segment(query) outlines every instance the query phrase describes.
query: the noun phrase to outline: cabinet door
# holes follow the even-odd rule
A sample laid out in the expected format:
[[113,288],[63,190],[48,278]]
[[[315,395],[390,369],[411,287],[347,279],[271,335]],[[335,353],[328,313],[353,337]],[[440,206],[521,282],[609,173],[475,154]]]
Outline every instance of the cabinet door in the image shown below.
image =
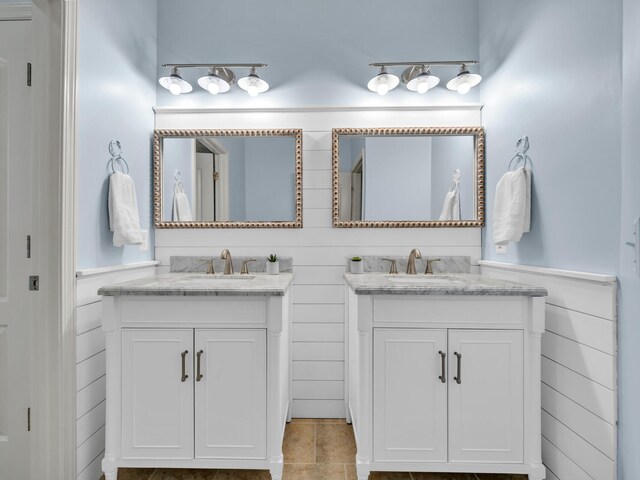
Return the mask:
[[[442,462],[447,461],[447,384],[442,382],[442,355],[446,352],[447,340],[446,330],[374,329],[374,360],[373,443],[375,461]],[[445,371],[443,379],[447,379]]]
[[133,329],[122,329],[122,438],[123,458],[145,458],[186,459],[193,458],[193,384],[192,380],[193,344],[193,330]]
[[449,330],[449,462],[508,462],[519,463],[523,461],[523,331],[506,331],[486,330],[482,331],[460,330]]
[[[238,459],[266,459],[266,330],[219,330],[196,330],[195,350],[196,354],[196,379],[195,452],[196,458]],[[200,373],[202,377],[198,376],[198,353],[200,357]]]

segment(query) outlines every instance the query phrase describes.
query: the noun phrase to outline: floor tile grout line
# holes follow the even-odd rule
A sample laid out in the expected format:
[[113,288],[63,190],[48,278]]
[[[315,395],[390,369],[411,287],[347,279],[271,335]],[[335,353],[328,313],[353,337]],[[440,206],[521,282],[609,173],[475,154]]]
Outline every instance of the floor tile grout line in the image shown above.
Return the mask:
[[314,464],[317,464],[317,424],[313,424],[314,434],[313,440],[314,456]]

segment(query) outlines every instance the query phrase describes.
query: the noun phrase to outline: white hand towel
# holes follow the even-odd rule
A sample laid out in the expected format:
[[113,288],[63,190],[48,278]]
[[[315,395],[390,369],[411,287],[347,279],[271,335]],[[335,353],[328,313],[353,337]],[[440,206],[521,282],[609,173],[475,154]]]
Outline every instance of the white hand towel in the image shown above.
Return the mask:
[[532,173],[531,169],[525,166],[524,171],[526,183],[526,204],[524,222],[523,228],[523,232],[526,233],[530,232],[531,216],[531,203],[532,181]]
[[187,195],[185,194],[183,186],[181,182],[178,182],[175,187],[173,205],[173,221],[186,222],[193,221],[193,217]]
[[456,188],[456,190],[448,192],[445,196],[443,204],[443,208],[441,214],[439,218],[440,221],[454,221],[460,220],[460,209],[459,196],[459,192]]
[[523,167],[516,170],[505,173],[498,183],[496,189],[496,193],[494,205],[493,231],[494,243],[497,245],[502,245],[512,241],[519,241],[524,231],[526,210],[527,210],[527,182]]
[[133,245],[138,245],[142,243],[142,236],[139,218],[137,200],[134,181],[130,176],[119,172],[115,172],[110,177],[108,200],[108,204],[110,229],[113,233],[113,240],[114,246]]

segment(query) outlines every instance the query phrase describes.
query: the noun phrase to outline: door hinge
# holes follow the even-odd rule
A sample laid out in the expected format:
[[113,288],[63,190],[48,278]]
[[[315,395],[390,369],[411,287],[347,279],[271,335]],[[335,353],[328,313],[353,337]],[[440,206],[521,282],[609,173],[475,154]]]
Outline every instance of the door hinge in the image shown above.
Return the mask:
[[31,257],[31,236],[29,235],[27,235],[27,258],[30,259]]
[[31,410],[30,406],[27,410],[27,431],[30,432],[31,430]]
[[27,84],[28,86],[32,86],[32,65],[31,63],[27,63]]
[[213,172],[213,181],[215,182],[219,180],[219,172]]
[[32,291],[39,291],[39,276],[35,275],[37,276],[30,276],[29,279],[29,290]]

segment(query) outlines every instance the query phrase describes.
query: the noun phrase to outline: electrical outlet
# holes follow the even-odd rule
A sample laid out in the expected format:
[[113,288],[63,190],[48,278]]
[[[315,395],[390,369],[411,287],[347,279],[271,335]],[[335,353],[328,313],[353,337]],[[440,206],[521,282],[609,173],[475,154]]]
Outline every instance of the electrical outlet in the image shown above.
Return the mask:
[[502,254],[506,254],[508,249],[507,246],[507,244],[499,244],[501,245],[496,245],[496,253]]
[[142,242],[139,246],[139,251],[143,252],[144,251],[148,251],[149,249],[149,231],[147,230],[141,230],[142,240]]

